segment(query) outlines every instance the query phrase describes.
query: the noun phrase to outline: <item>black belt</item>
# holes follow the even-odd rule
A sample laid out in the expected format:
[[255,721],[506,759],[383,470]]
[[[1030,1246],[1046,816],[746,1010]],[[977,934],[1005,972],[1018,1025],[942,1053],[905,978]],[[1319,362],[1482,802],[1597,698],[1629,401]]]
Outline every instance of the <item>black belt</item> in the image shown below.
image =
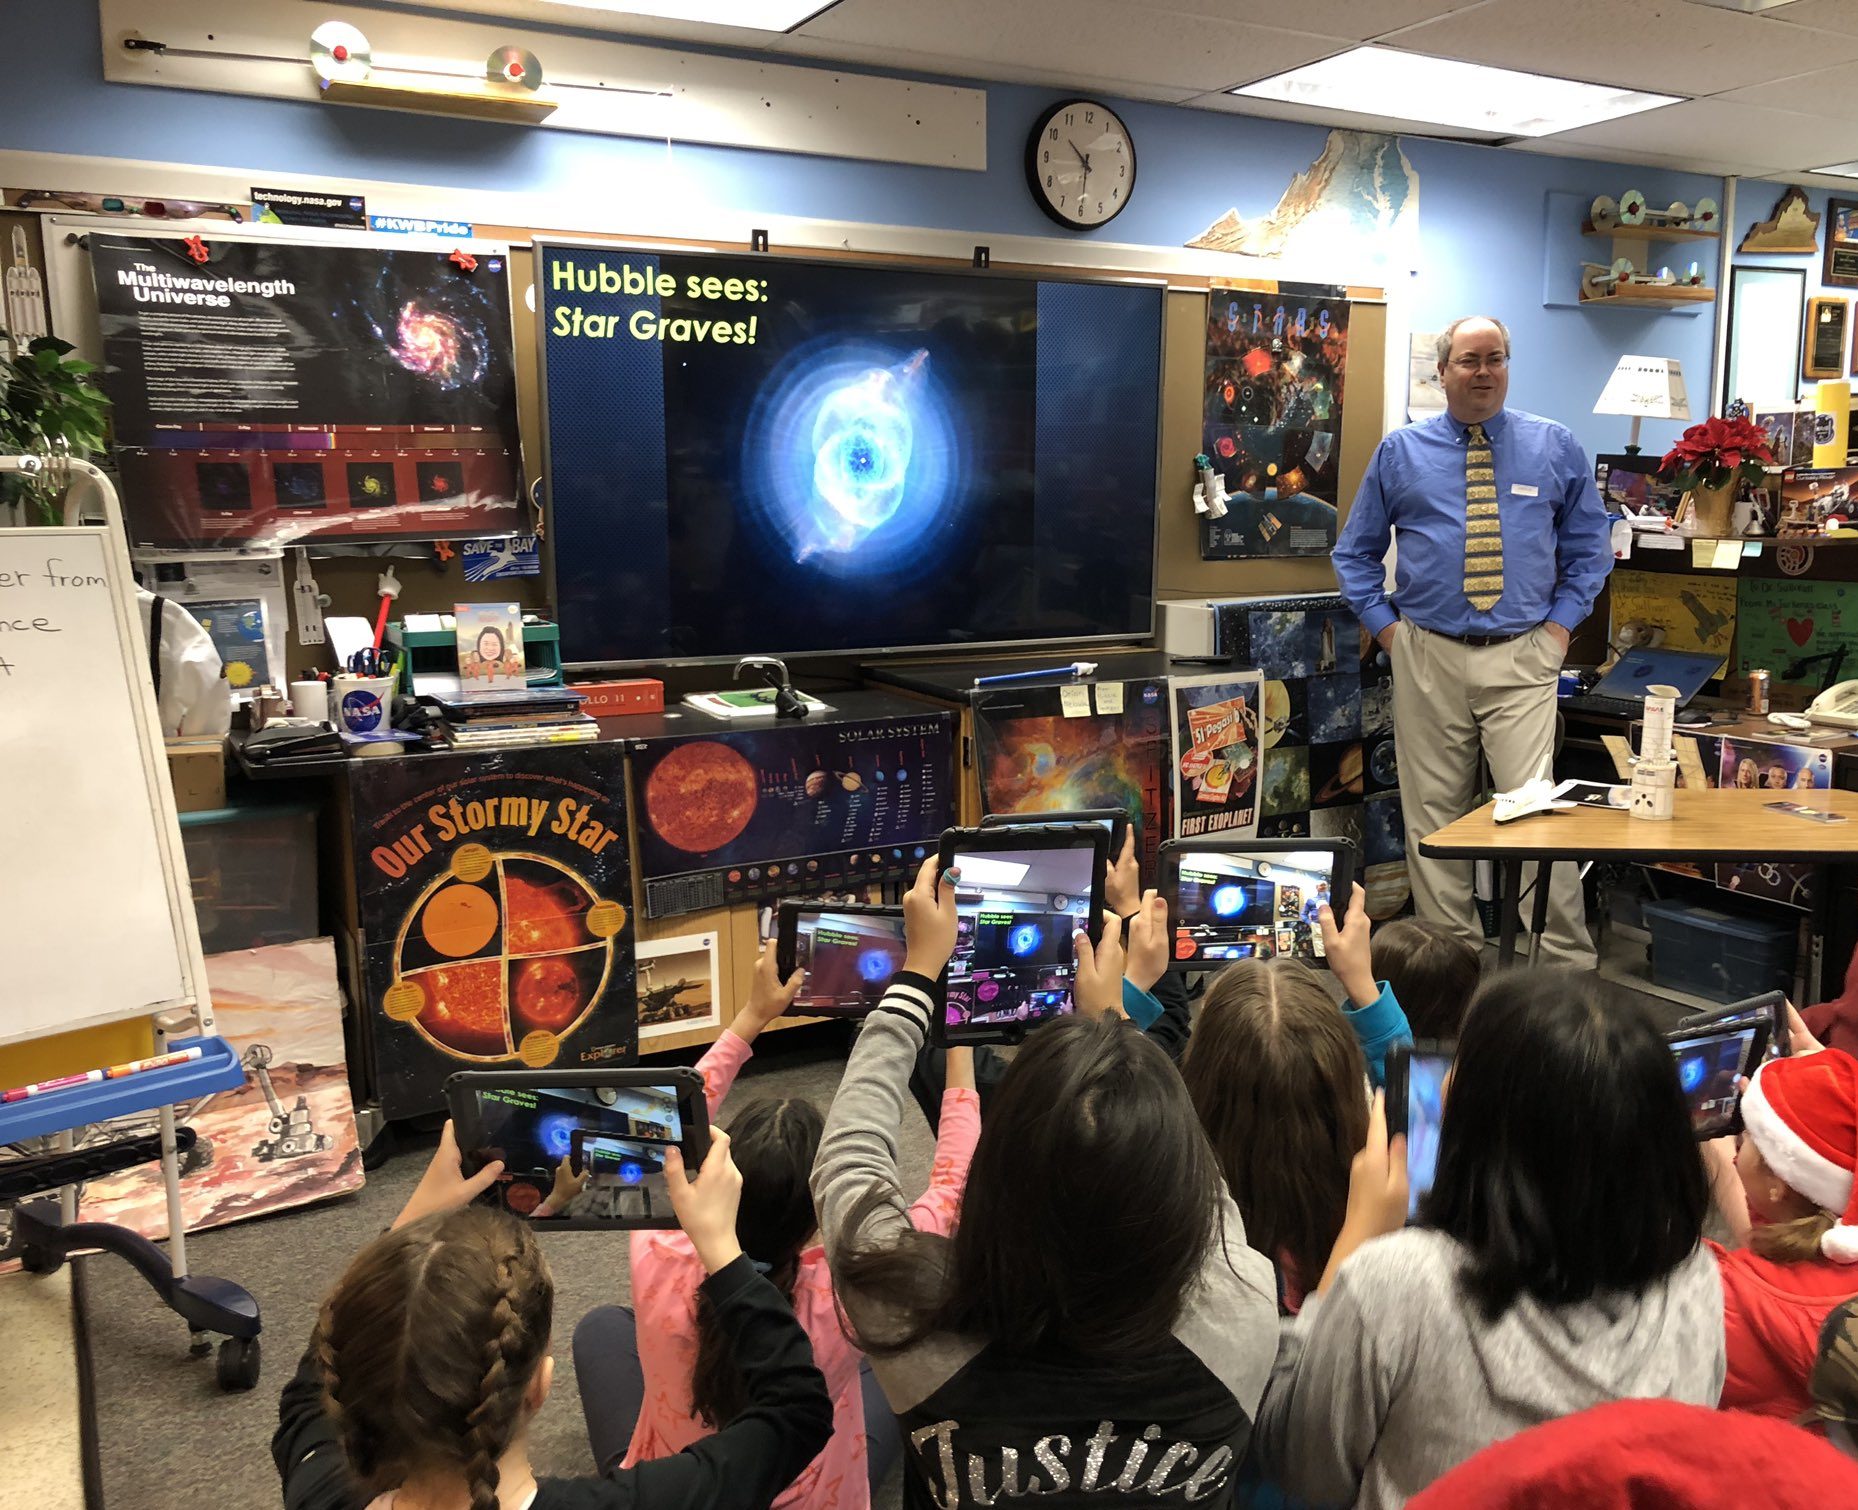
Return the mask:
[[1425,629],[1424,632],[1475,648],[1486,648],[1509,643],[1533,633],[1540,625],[1514,633],[1489,635],[1479,634],[1460,635]]

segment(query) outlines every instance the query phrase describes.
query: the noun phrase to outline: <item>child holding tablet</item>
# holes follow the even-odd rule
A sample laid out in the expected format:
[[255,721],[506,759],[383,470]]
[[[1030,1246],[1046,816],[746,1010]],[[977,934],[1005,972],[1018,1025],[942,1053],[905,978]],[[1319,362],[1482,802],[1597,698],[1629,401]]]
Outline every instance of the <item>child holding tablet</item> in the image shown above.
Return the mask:
[[[794,1308],[809,1337],[832,1398],[835,1423],[833,1438],[775,1503],[785,1510],[863,1510],[900,1449],[897,1425],[862,1356],[841,1327],[809,1184],[824,1124],[819,1110],[805,1099],[751,1101],[731,1119],[732,1150],[745,1184],[735,1229],[744,1250]],[[595,1460],[605,1472],[670,1456],[728,1425],[746,1406],[746,1381],[726,1321],[705,1298],[703,1258],[684,1232],[636,1232],[630,1242],[633,1309],[605,1305],[589,1312],[574,1332],[576,1371]],[[971,1050],[950,1049],[930,1186],[906,1213],[916,1230],[945,1235],[953,1225],[980,1124]],[[801,983],[800,971],[781,983],[772,941],[762,950],[748,1001],[698,1064],[713,1120],[761,1031],[790,1005]]]

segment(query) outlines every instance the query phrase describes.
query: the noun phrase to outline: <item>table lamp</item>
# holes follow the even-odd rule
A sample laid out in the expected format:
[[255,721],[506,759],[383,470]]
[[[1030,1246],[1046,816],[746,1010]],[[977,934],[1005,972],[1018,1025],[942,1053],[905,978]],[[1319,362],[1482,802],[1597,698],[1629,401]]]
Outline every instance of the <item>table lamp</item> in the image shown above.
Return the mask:
[[1673,359],[1628,355],[1619,359],[1592,413],[1631,416],[1632,422],[1626,452],[1636,456],[1640,451],[1641,420],[1646,417],[1688,420],[1691,416],[1680,361]]

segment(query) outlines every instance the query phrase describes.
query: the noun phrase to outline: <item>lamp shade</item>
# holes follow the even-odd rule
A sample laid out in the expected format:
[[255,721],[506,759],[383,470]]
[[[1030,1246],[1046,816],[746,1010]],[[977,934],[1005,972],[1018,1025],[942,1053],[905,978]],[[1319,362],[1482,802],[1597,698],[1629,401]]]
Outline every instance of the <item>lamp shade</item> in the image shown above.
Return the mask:
[[1687,420],[1691,417],[1685,382],[1679,360],[1629,355],[1620,358],[1592,412],[1598,414]]

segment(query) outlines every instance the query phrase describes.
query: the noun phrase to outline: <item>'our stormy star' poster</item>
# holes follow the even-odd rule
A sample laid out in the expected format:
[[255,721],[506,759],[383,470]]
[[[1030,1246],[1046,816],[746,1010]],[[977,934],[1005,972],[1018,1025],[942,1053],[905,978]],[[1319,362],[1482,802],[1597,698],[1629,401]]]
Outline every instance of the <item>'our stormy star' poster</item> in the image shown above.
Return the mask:
[[237,240],[208,231],[189,237],[92,235],[89,241],[106,362],[101,381],[111,400],[131,543],[167,547],[476,536],[518,532],[529,527],[520,487],[510,302],[506,258],[489,250],[458,258],[433,250]]

